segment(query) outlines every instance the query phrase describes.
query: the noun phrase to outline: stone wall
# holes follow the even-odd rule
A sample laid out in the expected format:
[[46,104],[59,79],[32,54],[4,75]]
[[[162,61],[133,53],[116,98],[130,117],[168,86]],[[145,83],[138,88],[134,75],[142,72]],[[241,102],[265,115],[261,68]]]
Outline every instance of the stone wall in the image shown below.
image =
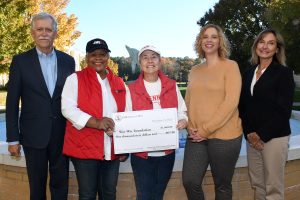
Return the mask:
[[[0,200],[29,200],[29,195],[28,180],[25,167],[17,167],[0,164]],[[285,172],[286,176],[285,186],[286,184],[286,200],[298,200],[300,195],[300,159],[296,160],[288,161]],[[234,193],[233,200],[253,200],[253,192],[250,186],[246,167],[236,168],[233,180],[233,187]],[[132,173],[121,173],[119,177],[117,192],[117,200],[135,200],[135,189],[133,177]],[[173,172],[172,176],[165,194],[164,200],[187,200],[181,179],[181,172]],[[204,188],[206,195],[206,200],[214,200],[214,193],[213,180],[210,171],[208,171],[203,182]],[[69,191],[69,200],[78,200],[77,189],[77,184],[75,172],[70,172]]]

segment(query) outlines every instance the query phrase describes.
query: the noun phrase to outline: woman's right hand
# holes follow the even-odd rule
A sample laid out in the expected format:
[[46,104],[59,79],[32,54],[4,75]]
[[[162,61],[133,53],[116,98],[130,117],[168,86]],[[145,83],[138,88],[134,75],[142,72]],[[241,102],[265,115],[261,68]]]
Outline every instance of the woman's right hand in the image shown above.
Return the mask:
[[101,130],[104,130],[105,131],[107,135],[112,136],[114,129],[114,125],[115,127],[114,121],[110,118],[106,117],[102,117],[104,118],[98,120],[97,124],[97,128]]
[[94,128],[96,129],[103,130],[107,135],[112,136],[114,129],[115,124],[114,123],[113,119],[106,117],[104,117],[100,119],[98,119],[94,117],[90,117],[86,124],[86,127]]

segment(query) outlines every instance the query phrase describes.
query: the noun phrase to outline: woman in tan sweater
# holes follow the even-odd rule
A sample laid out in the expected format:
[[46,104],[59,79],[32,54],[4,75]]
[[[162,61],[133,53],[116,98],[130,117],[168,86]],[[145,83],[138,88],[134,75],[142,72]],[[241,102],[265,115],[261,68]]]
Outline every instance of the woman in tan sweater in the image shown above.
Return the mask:
[[209,24],[204,26],[198,35],[195,44],[195,49],[201,59],[205,59],[205,62],[193,67],[189,75],[189,82],[185,99],[188,110],[188,116],[189,120],[188,125],[188,139],[186,143],[183,168],[183,183],[189,200],[200,200],[204,199],[204,194],[201,186],[203,178],[209,164],[215,184],[216,200],[228,200],[232,199],[232,187],[231,182],[237,160],[239,156],[242,138],[242,133],[241,122],[238,111],[238,105],[241,88],[241,78],[238,65],[236,62],[228,59],[229,53],[229,44],[221,28],[217,25]]

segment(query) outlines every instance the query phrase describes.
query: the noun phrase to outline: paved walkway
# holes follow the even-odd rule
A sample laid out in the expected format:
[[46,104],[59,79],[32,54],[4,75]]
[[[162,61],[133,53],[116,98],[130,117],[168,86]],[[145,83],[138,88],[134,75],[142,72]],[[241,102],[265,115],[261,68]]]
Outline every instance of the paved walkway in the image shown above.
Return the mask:
[[293,106],[300,106],[300,102],[295,102],[294,101]]

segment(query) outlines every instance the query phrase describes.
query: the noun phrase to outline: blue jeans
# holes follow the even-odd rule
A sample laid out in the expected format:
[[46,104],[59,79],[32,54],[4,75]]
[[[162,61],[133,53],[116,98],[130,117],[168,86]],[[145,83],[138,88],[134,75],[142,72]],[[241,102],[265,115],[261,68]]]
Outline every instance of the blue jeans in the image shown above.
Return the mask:
[[71,158],[72,162],[74,166],[77,178],[79,190],[79,200],[95,200],[98,192],[99,200],[116,200],[116,188],[118,180],[119,169],[120,161],[118,160],[111,161],[99,160],[88,160],[83,159]]
[[175,152],[168,155],[159,157],[148,157],[148,159],[144,159],[131,154],[131,163],[133,171],[137,193],[137,200],[162,200],[166,188],[169,180],[171,176],[174,164],[175,158]]

